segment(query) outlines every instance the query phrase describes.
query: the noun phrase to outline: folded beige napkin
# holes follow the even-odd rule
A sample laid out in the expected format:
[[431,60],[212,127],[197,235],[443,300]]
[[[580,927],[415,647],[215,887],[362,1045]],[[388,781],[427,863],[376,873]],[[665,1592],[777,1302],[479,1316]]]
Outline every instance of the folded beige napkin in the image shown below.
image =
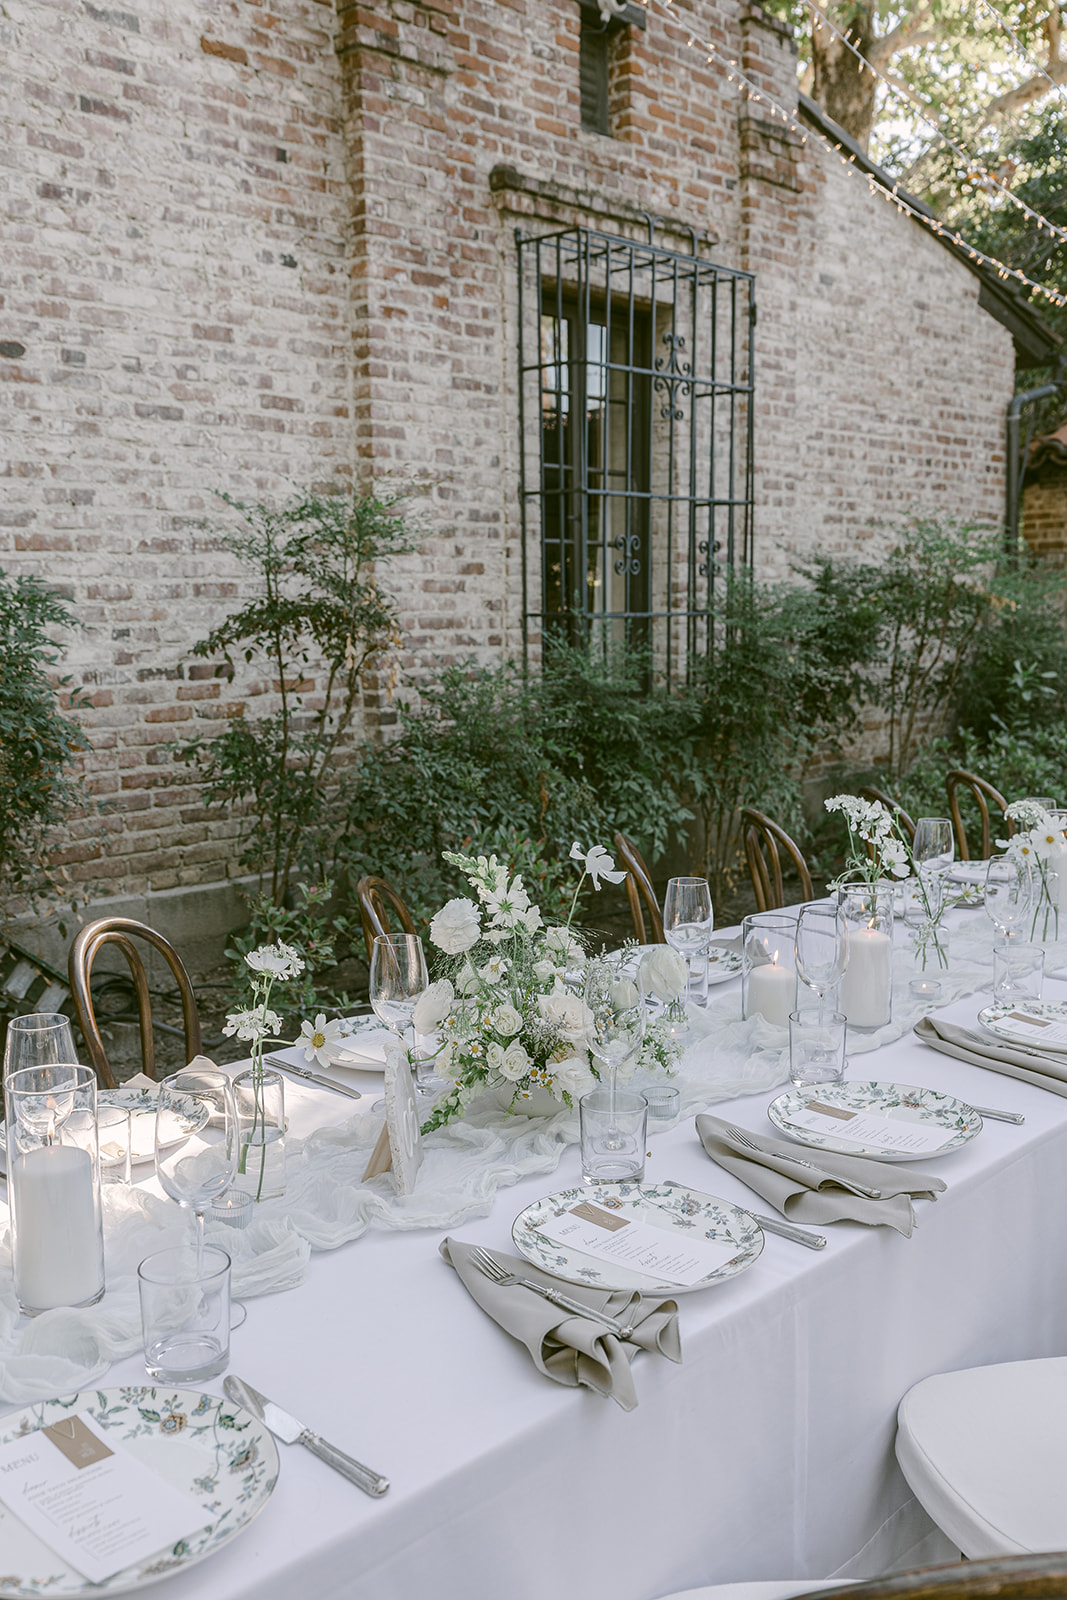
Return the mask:
[[[934,1197],[947,1187],[942,1179],[898,1164],[807,1148],[800,1149],[792,1142],[745,1133],[760,1148],[760,1157],[735,1142],[728,1124],[705,1113],[696,1117],[697,1130],[707,1154],[794,1222],[818,1224],[847,1219],[871,1226],[886,1225],[910,1238],[915,1222],[911,1196]],[[799,1159],[858,1183],[881,1190],[883,1198],[878,1201],[855,1195],[798,1163]]]
[[914,1031],[923,1043],[975,1065],[1016,1078],[1063,1096],[1067,1096],[1067,1054],[1061,1059],[996,1040],[927,1015],[915,1025]]
[[633,1319],[636,1325],[628,1340],[622,1341],[598,1324],[566,1312],[524,1287],[498,1285],[474,1267],[469,1258],[471,1247],[450,1236],[439,1245],[442,1256],[453,1266],[471,1296],[506,1332],[526,1346],[536,1366],[545,1375],[566,1386],[586,1386],[614,1399],[627,1412],[638,1405],[630,1365],[637,1347],[682,1361],[675,1300],[643,1301],[639,1292],[595,1290],[554,1280],[528,1262],[495,1250],[491,1254],[510,1272],[545,1285],[625,1323]]

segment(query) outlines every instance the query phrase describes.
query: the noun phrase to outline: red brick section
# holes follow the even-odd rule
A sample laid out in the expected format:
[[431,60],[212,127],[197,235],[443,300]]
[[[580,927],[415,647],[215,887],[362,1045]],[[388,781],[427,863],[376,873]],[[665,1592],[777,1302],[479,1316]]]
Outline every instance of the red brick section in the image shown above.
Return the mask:
[[[523,630],[518,512],[516,226],[536,232],[583,221],[641,238],[643,210],[664,219],[659,238],[687,250],[689,225],[706,235],[705,254],[758,274],[756,553],[761,572],[783,574],[792,548],[852,549],[909,506],[1001,516],[1003,408],[1012,390],[1010,339],[977,305],[977,281],[925,234],[736,88],[687,41],[690,23],[787,105],[795,100],[795,57],[783,26],[735,0],[679,0],[677,25],[652,8],[647,27],[612,35],[611,138],[580,128],[576,0],[263,0],[53,2],[45,30],[30,11],[6,22],[0,126],[5,206],[0,232],[0,422],[4,437],[0,564],[67,585],[88,630],[72,644],[65,667],[90,689],[88,774],[110,800],[105,853],[80,829],[71,837],[71,872],[131,891],[206,881],[232,873],[232,823],[207,814],[166,744],[273,700],[270,683],[218,680],[187,652],[247,583],[219,543],[233,517],[213,491],[254,499],[356,475],[412,484],[428,538],[388,579],[403,599],[407,666],[517,650]],[[392,719],[386,672],[370,694],[372,722]]]
[[1022,501],[1022,532],[1031,551],[1062,565],[1067,563],[1067,461],[1060,464],[1048,464],[1025,482]]

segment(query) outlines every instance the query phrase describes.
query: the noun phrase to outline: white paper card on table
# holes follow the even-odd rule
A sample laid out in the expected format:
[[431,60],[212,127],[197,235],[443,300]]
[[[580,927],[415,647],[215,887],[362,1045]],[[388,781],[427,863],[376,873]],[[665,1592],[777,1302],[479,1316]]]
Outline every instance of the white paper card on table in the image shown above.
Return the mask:
[[739,1247],[734,1243],[694,1238],[647,1224],[627,1207],[608,1212],[589,1201],[538,1224],[538,1232],[555,1243],[667,1282],[691,1287],[737,1255]]
[[1012,1011],[1001,1018],[1002,1026],[1010,1023],[1013,1032],[1021,1037],[1031,1035],[1034,1044],[1054,1044],[1060,1046],[1067,1046],[1067,1022],[1055,1022],[1029,1014],[1024,1011]]
[[62,1559],[92,1583],[102,1583],[120,1571],[164,1551],[206,1526],[212,1518],[196,1500],[174,1487],[81,1414],[0,1445],[0,1501]]
[[803,1108],[789,1114],[789,1124],[818,1134],[867,1146],[907,1153],[916,1153],[936,1150],[955,1138],[958,1130],[928,1123],[883,1118],[867,1111],[853,1112],[840,1107],[820,1107],[819,1102],[811,1101]]

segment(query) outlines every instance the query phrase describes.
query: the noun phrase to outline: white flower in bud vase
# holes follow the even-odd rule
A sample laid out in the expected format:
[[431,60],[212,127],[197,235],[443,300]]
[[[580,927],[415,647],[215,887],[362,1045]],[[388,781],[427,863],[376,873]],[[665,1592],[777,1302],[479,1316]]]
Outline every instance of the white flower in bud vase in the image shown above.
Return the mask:
[[621,883],[626,878],[626,872],[617,870],[613,859],[602,846],[595,845],[585,852],[577,841],[572,844],[570,854],[571,858],[583,863],[583,871],[593,879],[594,888],[599,890],[601,877],[613,884]]
[[639,972],[646,989],[666,1005],[679,998],[686,992],[688,980],[686,961],[678,952],[665,945],[657,946],[645,953],[640,962]]
[[585,1046],[591,1035],[594,1019],[583,997],[565,989],[560,988],[547,995],[538,996],[538,1007],[546,1022],[556,1029],[567,1043],[576,1046]]
[[513,1082],[517,1081],[526,1075],[531,1064],[531,1059],[524,1047],[517,1042],[513,1042],[504,1053],[498,1069],[506,1079]]
[[455,955],[462,954],[474,946],[481,935],[479,912],[474,902],[467,898],[455,898],[448,901],[442,909],[435,914],[430,923],[430,938],[446,954]]
[[272,945],[266,945],[246,954],[244,958],[246,963],[252,971],[277,981],[287,981],[304,970],[305,964],[296,949],[282,942]]
[[520,1031],[523,1021],[521,1013],[508,1002],[498,1007],[493,1015],[493,1026],[498,1034],[504,1037],[510,1037]]
[[304,1060],[308,1063],[315,1061],[324,1068],[330,1064],[330,1048],[337,1046],[343,1037],[343,1025],[339,1019],[334,1019],[327,1022],[325,1015],[320,1013],[315,1018],[313,1023],[306,1020],[301,1024],[301,1036],[296,1042],[303,1050]]
[[440,979],[430,984],[418,1000],[413,1011],[413,1025],[417,1034],[425,1036],[433,1034],[440,1024],[445,1020],[453,1006],[455,995],[453,984],[447,979]]
[[253,1042],[269,1037],[280,1037],[282,1028],[282,1019],[273,1011],[260,1004],[259,1006],[247,1010],[228,1014],[223,1031],[224,1036],[235,1036],[240,1040]]

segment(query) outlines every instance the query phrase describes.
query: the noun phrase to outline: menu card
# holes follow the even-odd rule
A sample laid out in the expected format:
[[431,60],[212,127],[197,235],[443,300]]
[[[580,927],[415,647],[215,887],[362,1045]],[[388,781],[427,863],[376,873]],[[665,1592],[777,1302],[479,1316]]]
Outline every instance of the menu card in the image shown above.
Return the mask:
[[554,1242],[593,1257],[669,1283],[690,1287],[737,1255],[740,1247],[735,1242],[711,1240],[647,1225],[629,1206],[608,1211],[587,1200],[560,1215],[539,1223],[537,1231]]
[[1029,1036],[1027,1041],[1042,1045],[1067,1046],[1067,1022],[1048,1020],[1018,1009],[1002,1015],[1001,1024],[1012,1024],[1012,1031],[1019,1036]]
[[953,1139],[958,1130],[932,1124],[885,1118],[869,1112],[857,1112],[811,1100],[801,1109],[788,1115],[789,1124],[825,1136],[903,1153],[919,1153],[937,1150]]
[[0,1446],[0,1500],[57,1555],[92,1583],[102,1583],[127,1567],[156,1555],[206,1526],[211,1518],[194,1498],[169,1484],[115,1440],[108,1440],[86,1415],[74,1415]]

